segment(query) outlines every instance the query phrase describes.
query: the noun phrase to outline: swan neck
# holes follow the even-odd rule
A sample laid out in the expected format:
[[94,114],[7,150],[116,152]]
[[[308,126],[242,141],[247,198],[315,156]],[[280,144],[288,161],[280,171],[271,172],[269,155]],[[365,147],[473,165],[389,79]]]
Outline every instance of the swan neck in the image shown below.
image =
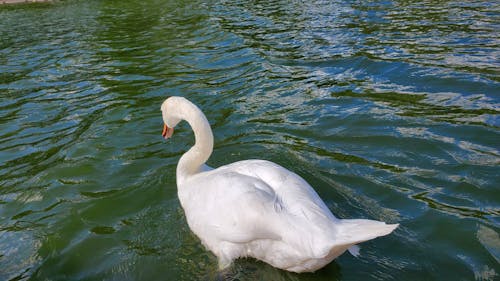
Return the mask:
[[183,181],[188,177],[201,172],[205,163],[209,158],[213,149],[213,135],[208,121],[200,109],[193,104],[189,103],[181,111],[183,116],[178,116],[182,119],[186,120],[193,130],[195,138],[195,144],[180,158],[177,168],[177,178],[179,183]]

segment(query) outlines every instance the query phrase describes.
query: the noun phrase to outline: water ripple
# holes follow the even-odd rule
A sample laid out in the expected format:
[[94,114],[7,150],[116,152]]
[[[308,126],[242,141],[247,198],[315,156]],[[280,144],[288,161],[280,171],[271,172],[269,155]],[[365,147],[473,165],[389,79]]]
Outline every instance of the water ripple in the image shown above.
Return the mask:
[[373,218],[402,224],[393,235],[363,245],[362,256],[356,260],[346,254],[316,274],[290,274],[251,260],[238,261],[230,273],[237,280],[364,280],[469,279],[494,280],[498,275],[498,240],[500,209],[498,192],[500,153],[498,143],[500,131],[498,5],[491,1],[313,1],[134,1],[68,1],[40,5],[0,6],[0,242],[0,280],[47,279],[148,279],[211,280],[216,274],[216,261],[189,231],[175,193],[175,164],[194,141],[188,125],[180,124],[173,139],[166,144],[161,137],[160,103],[169,95],[186,96],[202,107],[212,125],[216,141],[210,165],[217,166],[248,158],[268,159],[294,170],[312,184],[335,215],[344,218]]

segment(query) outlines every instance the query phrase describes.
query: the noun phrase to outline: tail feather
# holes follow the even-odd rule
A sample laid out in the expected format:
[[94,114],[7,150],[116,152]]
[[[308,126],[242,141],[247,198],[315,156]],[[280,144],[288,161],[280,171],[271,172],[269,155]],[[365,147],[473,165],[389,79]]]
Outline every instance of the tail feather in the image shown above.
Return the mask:
[[358,245],[355,245],[351,246],[347,249],[351,255],[355,256],[353,257],[357,257],[359,256],[360,248]]
[[400,225],[398,224],[387,224],[384,222],[372,220],[358,219],[346,219],[337,221],[335,227],[335,233],[332,238],[330,235],[330,243],[322,244],[322,247],[316,249],[316,256],[334,258],[338,256],[347,250],[354,256],[358,256],[360,248],[356,244],[382,236],[388,235]]
[[382,236],[388,235],[395,229],[400,225],[398,224],[387,224],[384,222],[372,220],[358,219],[348,219],[344,220],[340,220],[340,224],[338,226],[338,231],[335,244],[339,245],[352,245],[356,244]]

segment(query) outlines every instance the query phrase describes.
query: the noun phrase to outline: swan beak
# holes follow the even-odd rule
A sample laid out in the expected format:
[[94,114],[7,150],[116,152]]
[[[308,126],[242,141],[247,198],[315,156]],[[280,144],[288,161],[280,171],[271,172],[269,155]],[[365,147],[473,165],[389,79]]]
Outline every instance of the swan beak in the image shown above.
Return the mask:
[[162,137],[164,137],[166,139],[170,138],[173,134],[174,130],[174,128],[170,128],[165,124],[164,124],[162,133]]

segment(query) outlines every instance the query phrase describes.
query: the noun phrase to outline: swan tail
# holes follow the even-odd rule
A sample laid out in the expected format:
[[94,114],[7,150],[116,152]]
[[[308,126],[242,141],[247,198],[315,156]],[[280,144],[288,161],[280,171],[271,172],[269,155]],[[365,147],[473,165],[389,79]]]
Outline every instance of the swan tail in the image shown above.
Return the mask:
[[387,224],[384,222],[372,220],[358,219],[345,219],[340,221],[339,227],[336,239],[339,242],[343,244],[352,244],[352,245],[367,241],[373,239],[377,237],[384,236],[389,234],[400,225],[398,224]]
[[340,220],[338,226],[337,224],[336,232],[333,243],[323,252],[323,255],[328,256],[337,256],[341,254],[345,251],[349,251],[352,255],[358,257],[360,249],[356,244],[363,242],[382,236],[388,235],[400,225],[398,224],[387,224],[384,222],[372,220],[358,219],[347,219],[345,220]]
[[340,240],[345,240],[352,241],[358,243],[373,239],[377,237],[384,236],[389,234],[400,225],[398,224],[387,224],[384,222],[372,220],[360,219],[345,219],[340,221],[339,230],[338,235]]

